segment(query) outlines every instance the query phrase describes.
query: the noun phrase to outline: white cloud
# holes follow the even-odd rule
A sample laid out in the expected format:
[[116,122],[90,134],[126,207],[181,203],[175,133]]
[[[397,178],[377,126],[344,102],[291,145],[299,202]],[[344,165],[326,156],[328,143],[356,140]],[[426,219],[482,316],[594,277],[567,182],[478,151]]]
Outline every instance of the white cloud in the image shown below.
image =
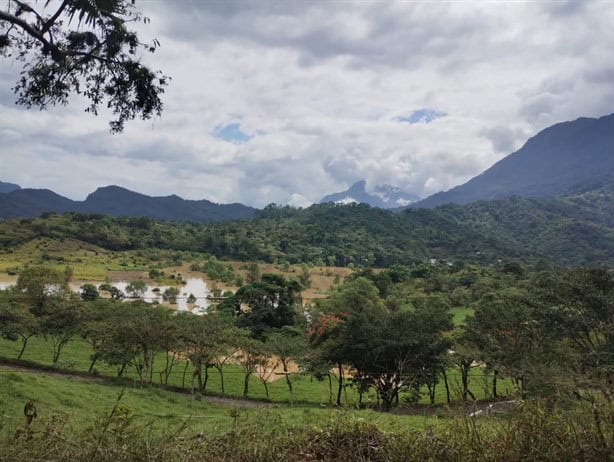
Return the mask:
[[[531,135],[556,122],[611,112],[614,105],[611,58],[614,53],[614,5],[610,2],[558,2],[552,7],[542,2],[479,3],[361,2],[357,3],[236,1],[214,2],[185,2],[180,5],[170,2],[136,2],[153,21],[140,29],[144,39],[157,37],[163,45],[156,54],[143,59],[174,77],[165,95],[165,112],[161,120],[131,122],[123,135],[108,135],[105,113],[97,118],[81,113],[84,104],[75,98],[69,107],[42,112],[13,108],[5,77],[15,75],[14,65],[0,60],[0,179],[28,186],[46,187],[80,199],[97,186],[114,183],[152,195],[176,194],[188,198],[205,198],[222,202],[239,201],[259,207],[271,202],[307,205],[364,177],[370,185],[388,183],[422,196],[464,182],[519,146]],[[425,108],[448,114],[429,123],[403,124],[394,118]],[[216,128],[237,124],[249,138],[235,144],[215,137]]]

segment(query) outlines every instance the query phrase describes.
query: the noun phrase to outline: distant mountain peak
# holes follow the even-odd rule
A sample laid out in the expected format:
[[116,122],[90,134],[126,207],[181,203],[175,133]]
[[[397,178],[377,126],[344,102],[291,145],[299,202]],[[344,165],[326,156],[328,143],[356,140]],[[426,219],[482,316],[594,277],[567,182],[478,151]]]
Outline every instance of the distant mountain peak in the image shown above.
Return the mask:
[[320,203],[325,203],[332,202],[340,204],[359,203],[365,203],[374,207],[391,209],[407,205],[414,202],[420,198],[410,193],[408,193],[397,187],[389,185],[377,185],[370,194],[366,189],[366,180],[362,179],[353,184],[346,191],[330,194],[321,199]]

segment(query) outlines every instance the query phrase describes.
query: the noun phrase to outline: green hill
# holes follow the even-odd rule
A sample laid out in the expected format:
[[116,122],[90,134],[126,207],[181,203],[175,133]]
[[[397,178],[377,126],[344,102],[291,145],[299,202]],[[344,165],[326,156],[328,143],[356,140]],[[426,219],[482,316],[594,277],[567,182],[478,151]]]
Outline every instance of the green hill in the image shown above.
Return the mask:
[[68,213],[64,215],[48,214],[41,218],[0,221],[0,246],[7,248],[37,237],[73,238],[113,250],[156,248],[205,252],[221,258],[257,261],[299,263],[303,262],[344,266],[351,265],[384,267],[399,263],[408,263],[428,259],[465,260],[480,263],[494,263],[500,260],[514,260],[533,262],[543,258],[562,265],[583,264],[611,265],[614,261],[613,187],[603,188],[557,199],[532,199],[515,197],[493,201],[483,201],[465,205],[449,205],[431,209],[408,209],[398,213],[356,204],[348,205],[320,204],[304,209],[270,206],[259,212],[251,220],[210,224],[158,221],[148,218],[121,217],[116,218],[95,214]]

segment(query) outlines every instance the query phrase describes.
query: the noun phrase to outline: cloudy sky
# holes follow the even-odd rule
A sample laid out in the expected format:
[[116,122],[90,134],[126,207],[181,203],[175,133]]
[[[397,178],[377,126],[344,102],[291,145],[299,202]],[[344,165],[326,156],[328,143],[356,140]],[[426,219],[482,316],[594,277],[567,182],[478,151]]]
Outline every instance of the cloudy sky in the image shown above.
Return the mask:
[[0,179],[29,187],[44,187],[78,200],[100,185],[116,184],[151,195],[177,194],[185,198],[244,203],[260,207],[272,202],[303,206],[365,178],[369,188],[386,183],[423,196],[460,184],[519,147],[533,134],[555,122],[614,113],[614,1],[451,2],[215,1],[137,1],[137,5],[152,21],[140,29],[142,39],[158,38],[162,46],[147,62],[173,77],[164,98],[165,108],[162,119],[130,122],[122,135],[110,135],[104,113],[97,117],[83,113],[84,103],[75,98],[68,107],[42,112],[15,107],[10,87],[19,67],[10,60],[0,61]]

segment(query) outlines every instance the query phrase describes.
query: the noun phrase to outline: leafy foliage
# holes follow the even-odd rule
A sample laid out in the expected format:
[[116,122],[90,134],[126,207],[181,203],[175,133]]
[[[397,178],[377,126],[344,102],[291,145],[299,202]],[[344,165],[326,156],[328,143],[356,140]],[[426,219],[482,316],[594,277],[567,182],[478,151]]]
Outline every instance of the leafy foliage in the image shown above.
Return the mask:
[[[544,258],[559,264],[609,264],[614,262],[614,233],[611,220],[614,197],[611,189],[605,189],[561,199],[541,200],[516,198],[458,206],[450,205],[431,210],[421,209],[395,213],[362,205],[335,206],[331,204],[315,205],[306,209],[270,206],[259,212],[253,220],[211,224],[177,223],[157,221],[147,218],[112,218],[94,214],[68,213],[64,215],[49,214],[37,219],[12,220],[0,222],[0,246],[7,248],[37,237],[74,238],[114,250],[157,248],[203,252],[217,257],[250,261],[326,264],[339,266],[386,267],[398,264],[406,265],[432,258],[454,262],[496,263],[500,260],[536,263]],[[211,263],[212,269],[218,271],[217,265]]]
[[122,132],[125,122],[139,116],[145,120],[162,113],[161,96],[169,78],[159,71],[153,71],[140,62],[139,51],[154,52],[159,45],[156,39],[148,44],[140,42],[135,32],[126,26],[132,22],[149,22],[134,8],[134,1],[120,0],[65,0],[56,4],[47,0],[42,8],[35,2],[16,1],[7,3],[5,9],[0,11],[0,53],[6,57],[14,57],[24,62],[22,73],[14,88],[20,105],[44,109],[50,105],[67,105],[71,94],[83,95],[90,102],[85,111],[97,114],[102,103],[111,110],[115,117],[110,123],[111,132]]

